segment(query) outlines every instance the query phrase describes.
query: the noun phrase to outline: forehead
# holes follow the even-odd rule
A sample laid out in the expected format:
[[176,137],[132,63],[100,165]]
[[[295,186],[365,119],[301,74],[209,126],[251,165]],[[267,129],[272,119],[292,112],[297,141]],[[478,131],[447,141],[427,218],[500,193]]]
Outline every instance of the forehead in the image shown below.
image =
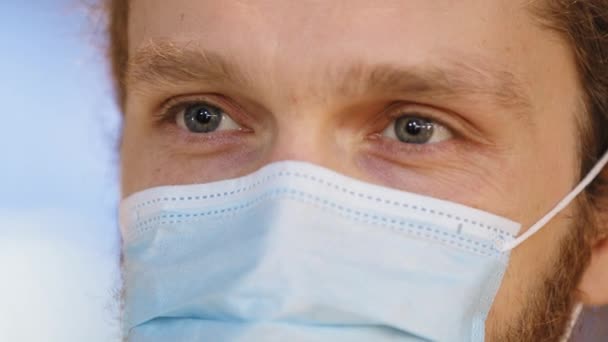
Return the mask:
[[381,61],[387,63],[415,63],[451,53],[488,54],[499,63],[515,62],[515,51],[528,48],[535,29],[533,17],[523,0],[414,0],[380,1],[339,0],[329,1],[310,0],[296,1],[270,0],[235,0],[215,1],[177,0],[169,2],[161,0],[134,0],[132,4],[129,35],[131,54],[141,45],[152,39],[169,39],[186,43],[194,41],[202,44],[206,50],[220,50],[259,64],[270,64],[279,69],[286,64],[292,66],[296,61],[302,68],[324,62],[338,63],[349,59]]
[[[184,0],[134,0],[131,4],[129,23],[129,55],[137,62],[149,60],[151,45],[168,42],[179,49],[203,51],[193,59],[204,59],[206,54],[227,61],[256,85],[256,95],[271,94],[275,97],[301,97],[305,94],[332,96],[340,84],[328,90],[328,84],[345,78],[328,77],[328,70],[353,70],[362,65],[366,71],[374,69],[365,66],[390,65],[402,70],[415,70],[440,79],[445,74],[448,79],[468,81],[465,89],[490,88],[501,98],[519,93],[524,100],[552,96],[567,89],[571,95],[578,91],[571,53],[567,45],[554,33],[543,28],[535,16],[529,0],[409,0],[388,1],[336,0],[331,1],[311,0],[294,1],[272,0],[234,0],[212,1]],[[183,66],[199,64],[180,58]],[[165,58],[163,49],[153,52],[158,57]],[[444,72],[445,65],[459,66]],[[474,86],[477,79],[488,81]],[[151,68],[140,68],[145,75]],[[450,87],[455,82],[442,82]],[[457,68],[466,71],[452,73]]]

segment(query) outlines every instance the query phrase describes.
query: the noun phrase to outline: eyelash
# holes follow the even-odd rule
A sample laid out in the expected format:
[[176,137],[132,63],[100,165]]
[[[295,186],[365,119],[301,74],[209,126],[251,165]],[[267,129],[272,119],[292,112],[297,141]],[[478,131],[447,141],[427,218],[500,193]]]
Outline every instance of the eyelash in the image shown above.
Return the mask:
[[234,111],[232,108],[227,110],[226,108],[231,106],[223,101],[214,98],[221,96],[212,95],[207,96],[183,96],[171,98],[161,104],[160,109],[155,113],[156,121],[162,124],[175,124],[176,116],[184,110],[189,106],[202,102],[219,108],[223,111],[232,116]]
[[390,105],[386,110],[382,112],[380,120],[386,120],[383,124],[385,128],[393,122],[404,116],[410,116],[422,118],[444,127],[452,133],[454,137],[458,137],[457,131],[453,129],[454,123],[448,122],[452,120],[445,119],[446,115],[438,114],[442,110],[430,109],[426,106],[417,104],[399,103],[398,104]]
[[[464,142],[462,138],[461,129],[462,124],[455,119],[450,119],[447,114],[441,114],[443,110],[416,103],[407,103],[400,102],[389,105],[385,110],[381,112],[380,116],[374,123],[370,123],[373,127],[373,132],[367,136],[367,140],[375,154],[394,156],[401,156],[394,159],[401,159],[404,154],[414,158],[421,157],[428,157],[430,160],[433,155],[438,154],[437,157],[442,154],[449,153],[455,149],[462,146]],[[410,115],[419,117],[425,119],[442,126],[452,134],[451,138],[445,141],[427,144],[422,144],[404,143],[382,135],[382,131],[403,115]]]
[[445,122],[444,123],[443,115],[436,114],[436,110],[427,109],[426,106],[415,104],[405,104],[401,103],[399,104],[391,105],[388,109],[383,112],[383,116],[384,116],[390,119],[390,121],[396,120],[403,116],[408,115],[417,116],[428,120],[448,128],[451,126]]

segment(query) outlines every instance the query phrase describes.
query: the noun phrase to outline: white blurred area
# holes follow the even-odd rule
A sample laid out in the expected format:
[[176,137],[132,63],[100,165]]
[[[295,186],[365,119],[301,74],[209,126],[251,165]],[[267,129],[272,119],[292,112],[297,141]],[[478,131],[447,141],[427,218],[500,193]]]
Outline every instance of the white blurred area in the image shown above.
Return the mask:
[[102,23],[82,0],[2,0],[0,4],[0,342],[41,342],[111,342],[120,340],[118,300],[120,291],[119,266],[119,238],[115,216],[118,197],[116,142],[119,126],[119,117],[113,101],[103,48]]
[[[95,241],[83,233],[92,229],[90,220],[60,211],[47,210],[36,212],[0,212],[3,232],[0,242],[0,261],[2,272],[2,280],[0,284],[0,341],[120,341],[118,308],[119,285],[114,258],[110,257],[114,251],[112,244],[107,241]],[[73,235],[77,227],[83,234]],[[6,233],[10,228],[11,234]]]

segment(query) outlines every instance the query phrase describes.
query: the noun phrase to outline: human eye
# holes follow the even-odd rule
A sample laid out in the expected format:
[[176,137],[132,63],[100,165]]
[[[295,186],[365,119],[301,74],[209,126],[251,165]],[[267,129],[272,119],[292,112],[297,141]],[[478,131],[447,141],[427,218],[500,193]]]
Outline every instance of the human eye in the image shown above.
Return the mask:
[[165,146],[169,146],[176,151],[195,154],[208,154],[231,149],[235,151],[246,146],[252,146],[255,140],[255,132],[253,128],[256,124],[249,112],[234,99],[220,94],[207,93],[205,94],[189,94],[172,97],[164,101],[153,113],[150,121],[155,133],[154,138],[165,141]]
[[237,124],[225,110],[218,106],[205,101],[192,101],[178,104],[169,110],[172,116],[174,116],[175,124],[181,129],[194,134],[202,134],[211,133],[217,131],[238,130],[242,127]]
[[454,136],[450,129],[439,123],[426,114],[414,111],[401,111],[394,116],[394,118],[381,134],[384,137],[396,140],[408,144],[414,144],[419,145],[439,143],[450,139]]

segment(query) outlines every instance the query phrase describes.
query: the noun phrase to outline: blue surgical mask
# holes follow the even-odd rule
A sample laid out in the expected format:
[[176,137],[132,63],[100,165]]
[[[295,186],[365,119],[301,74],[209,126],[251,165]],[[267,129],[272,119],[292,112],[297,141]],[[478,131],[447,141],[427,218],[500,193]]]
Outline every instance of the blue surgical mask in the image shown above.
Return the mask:
[[121,226],[123,233],[124,287],[124,331],[130,341],[245,341],[249,342],[296,341],[484,341],[485,321],[508,263],[511,249],[524,240],[516,238],[521,225],[508,219],[455,203],[365,183],[317,166],[301,162],[286,161],[271,164],[245,177],[207,184],[159,187],[132,195],[121,203]]

